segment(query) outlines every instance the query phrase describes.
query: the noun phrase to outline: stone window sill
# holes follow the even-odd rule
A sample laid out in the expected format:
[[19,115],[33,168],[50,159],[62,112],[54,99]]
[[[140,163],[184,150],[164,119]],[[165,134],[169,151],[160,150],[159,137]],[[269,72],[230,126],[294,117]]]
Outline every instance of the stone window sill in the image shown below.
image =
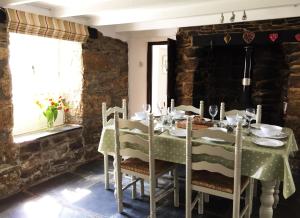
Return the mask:
[[83,127],[81,125],[71,124],[66,124],[64,125],[63,125],[55,127],[51,130],[41,130],[24,134],[16,135],[14,137],[14,143],[22,143],[28,141],[32,141],[43,138],[49,136],[55,135],[61,133],[70,131],[75,129],[79,129]]

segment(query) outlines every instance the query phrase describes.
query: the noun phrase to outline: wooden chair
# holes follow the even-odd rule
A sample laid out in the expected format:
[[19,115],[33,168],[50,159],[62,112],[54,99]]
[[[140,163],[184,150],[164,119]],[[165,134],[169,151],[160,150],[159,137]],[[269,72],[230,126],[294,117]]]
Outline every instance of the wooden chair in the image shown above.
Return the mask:
[[[153,115],[149,113],[149,127],[137,121],[130,121],[117,118],[119,113],[115,112],[115,159],[114,164],[116,187],[116,194],[118,205],[118,210],[120,214],[123,210],[123,191],[131,186],[136,184],[139,180],[143,181],[145,180],[149,182],[150,190],[150,218],[156,218],[156,202],[162,199],[173,192],[174,192],[174,206],[179,207],[179,197],[178,176],[175,164],[168,162],[159,160],[155,160],[155,155],[153,149],[153,136],[154,132],[153,123]],[[156,181],[158,177],[169,172],[172,171],[174,175],[174,182],[161,193],[159,195],[155,196]],[[122,173],[128,174],[133,176],[134,180],[123,188],[122,185]],[[120,134],[120,129],[123,128],[131,130],[136,129],[148,135],[144,138],[135,134],[128,132]],[[121,162],[121,157],[126,157],[127,159]],[[141,187],[141,195],[143,195],[143,187]]]
[[[110,119],[108,120],[109,117],[115,113],[113,112],[117,112],[121,114],[123,119],[127,119],[127,106],[126,99],[123,99],[122,102],[122,108],[118,107],[111,107],[107,109],[107,107],[106,102],[103,102],[102,105],[102,124],[104,129],[106,126],[113,125],[113,119]],[[109,172],[108,155],[106,154],[104,154],[104,169],[105,185],[105,189],[109,189]]]
[[[197,108],[191,105],[180,105],[175,107],[176,110],[181,110],[187,112],[191,112],[199,115],[203,117],[204,115],[204,101],[200,101],[199,108]],[[173,104],[174,106],[174,101],[175,100],[171,99],[171,108],[172,106]]]
[[[198,202],[198,212],[199,214],[203,213],[203,193],[207,193],[211,195],[215,195],[233,200],[233,218],[243,217],[245,215],[249,218],[251,213],[252,208],[253,180],[248,177],[241,176],[242,141],[241,130],[241,123],[238,123],[236,131],[236,136],[220,131],[205,129],[197,131],[192,131],[191,119],[189,116],[187,121],[186,154],[186,218],[191,218],[192,210]],[[230,151],[221,146],[202,145],[198,146],[192,146],[192,138],[200,138],[204,136],[220,138],[231,143],[235,143],[234,150]],[[234,167],[232,169],[217,163],[212,163],[195,159],[198,154],[203,154],[232,161],[234,162]],[[240,199],[241,195],[246,189],[246,201],[244,209],[240,213]],[[192,190],[199,192],[193,202],[191,198]]]

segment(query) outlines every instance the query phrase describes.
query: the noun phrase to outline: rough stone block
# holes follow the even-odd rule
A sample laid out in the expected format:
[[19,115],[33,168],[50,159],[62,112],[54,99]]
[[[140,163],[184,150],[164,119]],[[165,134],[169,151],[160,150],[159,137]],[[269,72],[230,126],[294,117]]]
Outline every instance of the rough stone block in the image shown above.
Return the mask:
[[20,152],[21,154],[26,153],[33,153],[40,152],[41,150],[41,145],[39,141],[35,141],[27,143],[22,143],[20,147]]
[[69,147],[72,151],[75,150],[76,150],[83,147],[83,145],[82,140],[77,140],[76,142],[70,143]]
[[7,196],[12,193],[17,192],[20,187],[21,182],[20,181],[20,169],[18,166],[14,166],[5,164],[1,164],[0,167],[0,199],[1,199]]

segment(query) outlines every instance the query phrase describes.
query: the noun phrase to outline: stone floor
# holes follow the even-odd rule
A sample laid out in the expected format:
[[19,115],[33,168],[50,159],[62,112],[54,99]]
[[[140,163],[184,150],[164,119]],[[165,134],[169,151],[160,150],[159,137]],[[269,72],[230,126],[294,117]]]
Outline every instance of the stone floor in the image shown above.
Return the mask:
[[[135,201],[131,199],[130,190],[126,191],[124,198],[124,203],[125,209],[122,215],[117,213],[116,203],[114,198],[113,191],[104,189],[104,178],[102,161],[98,160],[87,164],[78,168],[74,172],[66,173],[29,189],[23,191],[7,199],[0,201],[0,217],[4,218],[96,218],[109,217],[113,218],[122,217],[147,217],[149,210],[149,202],[147,197],[142,198],[138,197]],[[211,197],[209,203],[205,203],[205,211],[204,215],[197,215],[195,212],[193,217],[210,218],[218,218],[231,217],[231,201],[215,197]],[[278,207],[274,212],[274,218],[293,218],[300,217],[300,192],[296,191],[297,192],[286,201],[281,197]],[[158,217],[179,218],[184,217],[184,182],[181,180],[180,203],[180,207],[175,209],[172,205],[172,196],[168,197],[158,204],[157,213]],[[257,197],[254,201],[253,217],[258,217],[259,201]],[[299,191],[300,189],[300,177],[295,177],[295,183]],[[161,182],[169,181],[167,178]]]

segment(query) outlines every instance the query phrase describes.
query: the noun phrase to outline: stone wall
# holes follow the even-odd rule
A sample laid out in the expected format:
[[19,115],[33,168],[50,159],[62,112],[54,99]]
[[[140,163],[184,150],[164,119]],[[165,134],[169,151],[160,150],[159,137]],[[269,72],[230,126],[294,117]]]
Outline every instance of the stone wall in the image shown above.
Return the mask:
[[11,81],[11,76],[8,63],[9,55],[8,44],[9,46],[9,35],[6,30],[6,24],[0,23],[0,199],[4,198],[24,188],[38,183],[64,172],[71,170],[75,167],[96,158],[101,158],[101,154],[97,151],[101,130],[101,102],[106,101],[108,106],[115,105],[121,105],[121,99],[128,96],[128,53],[127,43],[104,36],[98,32],[97,38],[91,39],[82,45],[84,70],[83,77],[82,97],[78,107],[72,112],[72,116],[67,117],[67,121],[70,123],[82,124],[82,128],[78,128],[53,134],[28,141],[19,143],[14,143],[12,132],[13,124],[13,113]]
[[19,162],[21,183],[22,187],[29,186],[38,182],[52,177],[56,175],[70,170],[86,161],[84,157],[85,149],[83,144],[82,135],[82,127],[77,128],[43,137],[37,139],[24,142],[18,144],[20,151]]
[[88,42],[83,45],[83,57],[84,73],[83,78],[84,80],[82,96],[82,101],[83,109],[82,107],[83,131],[84,143],[86,147],[86,158],[88,159],[100,155],[97,151],[102,125],[102,115],[101,106],[102,102],[107,102],[107,107],[116,106],[122,106],[122,100],[123,98],[127,99],[128,93],[128,45],[120,40],[104,36],[98,32],[97,39],[89,39]]
[[[243,33],[245,29],[256,32],[265,31],[288,30],[300,29],[300,17],[294,18],[270,20],[259,21],[227,24],[212,25],[193,27],[180,28],[177,34],[177,56],[178,60],[176,84],[177,89],[176,92],[178,104],[192,104],[193,102],[194,85],[195,77],[197,70],[201,69],[200,53],[201,47],[193,45],[193,37],[197,36],[213,34],[238,33]],[[279,84],[277,80],[269,83],[270,87],[277,92],[279,88],[283,92],[277,96],[283,101],[282,94],[286,95],[286,99],[288,103],[287,113],[284,118],[285,126],[292,128],[296,136],[297,141],[300,143],[300,65],[300,42],[281,43],[280,54],[276,53],[275,55],[284,56],[285,64],[287,66],[282,67],[283,72]],[[293,162],[293,167],[299,169],[296,171],[300,172],[300,154],[297,154]],[[251,96],[257,103],[261,103],[263,94],[260,90],[256,96]],[[257,88],[261,88],[263,84],[256,83]],[[194,87],[201,89],[201,82],[199,85]],[[262,60],[265,57],[261,56]]]

